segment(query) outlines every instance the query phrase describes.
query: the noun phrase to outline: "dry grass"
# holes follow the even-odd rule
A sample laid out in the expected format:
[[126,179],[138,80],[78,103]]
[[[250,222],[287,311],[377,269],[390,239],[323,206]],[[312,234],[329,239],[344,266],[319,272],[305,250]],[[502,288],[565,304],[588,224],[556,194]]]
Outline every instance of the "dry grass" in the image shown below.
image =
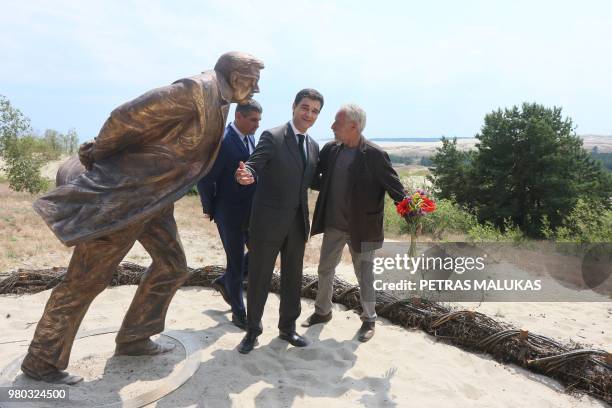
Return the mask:
[[67,265],[72,250],[62,245],[43,221],[32,209],[32,203],[36,197],[26,193],[17,193],[9,189],[7,183],[0,183],[0,234],[0,272],[5,272],[18,268],[63,266]]
[[[0,273],[8,272],[19,268],[48,268],[56,266],[67,266],[73,249],[63,246],[32,208],[32,203],[38,197],[25,193],[18,193],[9,189],[7,184],[0,182],[0,249]],[[186,196],[175,203],[175,215],[181,240],[186,252],[189,266],[196,268],[201,266],[214,264],[225,265],[225,256],[215,224],[203,218],[200,202],[198,196]],[[319,259],[322,234],[310,239],[306,247],[304,262],[305,266],[317,267]],[[142,246],[137,242],[125,259],[134,262],[147,265],[151,259]],[[311,217],[318,192],[309,192],[309,204]],[[346,247],[343,256],[343,262],[350,263],[350,255]],[[280,258],[276,266],[280,266]]]

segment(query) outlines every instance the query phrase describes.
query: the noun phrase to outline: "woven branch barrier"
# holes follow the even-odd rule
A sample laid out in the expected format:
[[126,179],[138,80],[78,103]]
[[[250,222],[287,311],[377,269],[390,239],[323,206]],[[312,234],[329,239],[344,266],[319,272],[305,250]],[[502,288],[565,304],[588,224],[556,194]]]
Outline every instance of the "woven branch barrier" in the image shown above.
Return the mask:
[[[377,292],[376,308],[378,315],[406,328],[418,328],[435,337],[467,350],[488,353],[500,362],[516,364],[529,370],[555,379],[565,386],[567,392],[587,394],[612,405],[612,355],[604,350],[586,349],[577,344],[562,344],[550,338],[524,330],[517,329],[505,323],[497,321],[481,313],[467,310],[459,310],[420,298],[400,299],[386,292]],[[53,268],[42,270],[18,270],[0,282],[0,294],[17,294],[34,293],[49,289],[61,282],[67,268]],[[360,311],[359,288],[335,277],[333,301],[355,310]],[[112,286],[138,284],[146,267],[127,262],[119,265],[111,281]],[[214,280],[224,273],[224,268],[215,265],[190,270],[190,277],[183,286],[200,286],[209,287]],[[301,296],[312,299],[316,297],[318,281],[314,276],[304,275]],[[272,279],[271,292],[280,292],[280,277],[276,272]]]

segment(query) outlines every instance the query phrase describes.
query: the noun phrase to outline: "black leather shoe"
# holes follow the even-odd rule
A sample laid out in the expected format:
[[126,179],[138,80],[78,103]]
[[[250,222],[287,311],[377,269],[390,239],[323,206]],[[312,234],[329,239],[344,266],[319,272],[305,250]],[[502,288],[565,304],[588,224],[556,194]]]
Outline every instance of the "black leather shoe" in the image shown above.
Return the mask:
[[237,327],[244,330],[247,330],[247,321],[246,316],[242,315],[238,315],[233,313],[231,321]]
[[279,338],[288,342],[292,345],[296,347],[305,347],[308,345],[308,341],[303,337],[296,333],[295,331],[291,332],[282,332],[282,330],[279,334]]
[[370,340],[374,335],[375,329],[375,322],[363,322],[361,327],[358,332],[358,340],[361,342],[366,342]]
[[229,296],[225,287],[222,283],[217,280],[219,279],[215,280],[211,283],[211,287],[220,293],[227,304],[231,306],[231,302]]
[[314,313],[305,321],[300,325],[303,327],[309,327],[316,324],[325,323],[330,321],[332,317],[332,312],[330,311],[329,313],[325,315],[321,315],[316,313]]
[[251,351],[252,351],[255,346],[259,344],[258,343],[257,339],[258,335],[252,332],[248,332],[242,340],[238,347],[238,351],[242,354],[247,354]]

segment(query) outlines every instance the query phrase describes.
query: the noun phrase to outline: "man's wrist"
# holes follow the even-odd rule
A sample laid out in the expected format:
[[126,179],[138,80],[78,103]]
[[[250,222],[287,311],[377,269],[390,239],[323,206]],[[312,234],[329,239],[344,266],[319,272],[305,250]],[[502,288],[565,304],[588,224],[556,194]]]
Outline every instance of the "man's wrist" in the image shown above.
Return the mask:
[[255,180],[256,178],[255,173],[254,169],[253,169],[247,164],[245,164],[245,168],[251,175]]

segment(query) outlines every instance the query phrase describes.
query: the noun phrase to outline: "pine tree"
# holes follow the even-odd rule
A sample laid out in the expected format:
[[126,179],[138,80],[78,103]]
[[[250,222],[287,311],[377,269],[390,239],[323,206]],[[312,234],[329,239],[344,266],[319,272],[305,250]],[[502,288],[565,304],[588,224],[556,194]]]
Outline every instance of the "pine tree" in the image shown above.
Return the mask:
[[467,180],[467,167],[469,163],[469,158],[466,152],[459,151],[457,148],[457,138],[449,139],[443,136],[441,139],[443,145],[436,149],[436,153],[430,158],[433,166],[429,168],[431,175],[427,178],[432,182],[436,197],[440,199],[450,199],[454,201],[460,202],[465,200]]
[[602,204],[606,202],[612,193],[609,177],[582,147],[582,140],[575,134],[572,119],[562,117],[561,107],[547,108],[541,105],[524,103],[521,109],[517,107],[493,112],[487,115],[481,133],[476,136],[479,140],[473,163],[472,181],[475,192],[471,196],[480,221],[490,221],[499,228],[504,229],[505,220],[510,220],[530,236],[539,236],[543,226],[542,221],[545,216],[553,229],[560,225],[576,204],[579,197],[586,195]]

